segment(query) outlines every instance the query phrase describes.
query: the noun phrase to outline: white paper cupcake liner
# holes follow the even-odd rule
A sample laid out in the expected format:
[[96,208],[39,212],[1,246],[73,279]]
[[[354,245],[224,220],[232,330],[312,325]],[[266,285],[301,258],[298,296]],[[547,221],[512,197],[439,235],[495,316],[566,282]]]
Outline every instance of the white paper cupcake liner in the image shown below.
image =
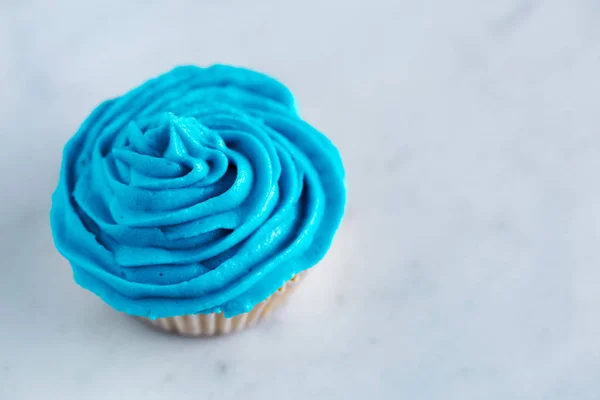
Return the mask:
[[258,304],[249,312],[229,318],[224,317],[223,313],[201,314],[193,314],[164,318],[160,318],[152,320],[144,317],[139,318],[157,328],[171,333],[186,336],[208,337],[228,334],[242,330],[253,326],[267,317],[281,306],[298,285],[306,276],[307,272],[303,271],[295,276],[282,287],[265,300]]

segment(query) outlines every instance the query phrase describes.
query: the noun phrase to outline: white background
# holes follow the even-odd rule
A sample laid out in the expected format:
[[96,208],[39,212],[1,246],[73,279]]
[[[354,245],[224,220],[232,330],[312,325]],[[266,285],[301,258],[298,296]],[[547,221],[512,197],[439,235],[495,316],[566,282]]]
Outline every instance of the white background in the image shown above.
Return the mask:
[[[598,246],[600,237],[600,3],[596,0],[281,1],[253,0],[137,1],[36,1],[0,0],[0,256],[0,399],[437,399],[600,399],[600,279]],[[247,66],[277,76],[296,93],[304,117],[328,135],[340,149],[346,165],[349,189],[347,213],[332,250],[282,314],[252,331],[220,340],[189,340],[162,335],[115,311],[73,283],[69,266],[54,250],[48,225],[50,195],[56,185],[62,146],[99,101],[122,93],[179,63],[210,64],[216,62]]]

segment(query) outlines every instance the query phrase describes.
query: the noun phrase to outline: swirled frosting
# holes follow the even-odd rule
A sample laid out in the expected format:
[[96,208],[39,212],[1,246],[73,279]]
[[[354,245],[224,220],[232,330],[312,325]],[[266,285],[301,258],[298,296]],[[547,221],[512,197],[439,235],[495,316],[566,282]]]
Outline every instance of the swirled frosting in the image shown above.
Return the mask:
[[338,151],[326,137],[298,116],[293,96],[285,86],[268,76],[247,69],[216,65],[208,68],[190,66],[180,67],[147,82],[123,96],[104,102],[93,111],[65,147],[59,183],[52,200],[51,225],[56,247],[70,262],[77,283],[95,293],[115,309],[129,314],[153,318],[198,313],[222,312],[229,317],[248,311],[274,292],[296,274],[315,265],[325,254],[340,223],[345,205],[344,171]]

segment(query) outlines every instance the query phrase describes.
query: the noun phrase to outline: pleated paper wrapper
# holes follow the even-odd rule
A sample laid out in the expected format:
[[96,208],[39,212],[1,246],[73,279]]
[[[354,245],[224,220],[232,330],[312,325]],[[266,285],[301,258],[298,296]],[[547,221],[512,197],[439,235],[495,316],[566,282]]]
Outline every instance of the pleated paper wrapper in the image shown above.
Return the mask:
[[298,285],[306,276],[307,272],[305,271],[296,275],[276,292],[262,302],[257,304],[251,311],[229,318],[224,317],[223,313],[199,314],[193,314],[164,318],[158,318],[153,320],[142,317],[138,317],[143,321],[152,325],[156,328],[175,334],[186,336],[201,337],[208,337],[228,334],[240,331],[253,326],[266,318],[281,306],[295,290]]

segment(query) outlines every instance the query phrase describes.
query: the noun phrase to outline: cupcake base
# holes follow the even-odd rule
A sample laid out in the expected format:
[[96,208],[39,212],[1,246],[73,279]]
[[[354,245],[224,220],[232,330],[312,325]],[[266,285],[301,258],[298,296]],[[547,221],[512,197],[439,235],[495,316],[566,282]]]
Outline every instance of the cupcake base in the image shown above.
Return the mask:
[[266,318],[281,306],[294,291],[298,285],[306,276],[307,272],[303,271],[295,276],[277,291],[260,303],[257,304],[251,311],[229,318],[224,317],[223,313],[199,314],[193,314],[164,318],[158,318],[153,320],[143,317],[138,318],[154,327],[167,332],[184,336],[199,337],[207,337],[224,335],[240,331],[253,326]]

